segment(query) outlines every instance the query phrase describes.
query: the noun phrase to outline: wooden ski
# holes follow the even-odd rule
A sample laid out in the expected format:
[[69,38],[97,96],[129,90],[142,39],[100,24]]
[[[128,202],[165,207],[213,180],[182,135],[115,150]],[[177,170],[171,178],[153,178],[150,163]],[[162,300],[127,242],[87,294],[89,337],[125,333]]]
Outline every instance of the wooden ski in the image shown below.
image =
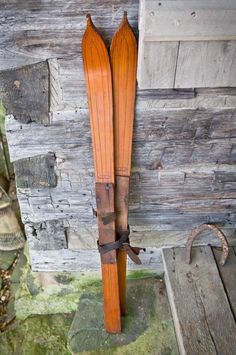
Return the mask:
[[92,22],[91,17],[87,14],[87,27],[82,40],[82,52],[88,99],[93,150],[96,185],[96,194],[99,242],[99,248],[101,255],[101,260],[102,276],[104,299],[104,315],[106,331],[110,333],[120,333],[121,327],[119,293],[118,271],[117,262],[117,251],[113,249],[107,252],[103,253],[103,248],[114,243],[116,239],[114,211],[114,149],[113,126],[113,110],[111,70],[108,52],[102,39]]
[[[132,29],[129,24],[126,12],[125,12],[121,23],[112,40],[110,51],[110,56],[112,69],[114,113],[114,132],[115,154],[115,184],[116,188],[115,199],[116,221],[116,231],[118,238],[124,233],[128,233],[128,205],[129,185],[131,165],[131,157],[135,99],[136,91],[137,50],[137,44],[135,36]],[[118,250],[118,264],[119,286],[120,298],[121,314],[124,315],[126,311],[126,252],[122,250]]]

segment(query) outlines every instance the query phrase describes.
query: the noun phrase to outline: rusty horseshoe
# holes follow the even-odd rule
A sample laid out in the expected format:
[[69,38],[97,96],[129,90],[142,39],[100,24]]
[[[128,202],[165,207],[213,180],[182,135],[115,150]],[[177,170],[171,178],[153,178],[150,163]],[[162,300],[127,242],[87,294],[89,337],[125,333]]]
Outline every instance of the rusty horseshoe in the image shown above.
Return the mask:
[[229,248],[228,243],[225,236],[221,230],[217,227],[215,225],[207,224],[203,224],[192,230],[192,231],[187,240],[186,247],[186,261],[189,265],[191,262],[191,251],[193,242],[196,237],[204,230],[210,229],[221,241],[222,243],[222,253],[220,261],[220,265],[224,265],[227,259],[229,252]]

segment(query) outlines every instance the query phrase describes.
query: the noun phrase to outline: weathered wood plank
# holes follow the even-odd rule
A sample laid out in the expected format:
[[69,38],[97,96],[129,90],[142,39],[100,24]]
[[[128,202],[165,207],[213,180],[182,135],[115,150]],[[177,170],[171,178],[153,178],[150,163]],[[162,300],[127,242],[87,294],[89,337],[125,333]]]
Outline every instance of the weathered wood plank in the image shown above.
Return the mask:
[[[199,95],[202,96],[202,95],[206,96],[210,95],[209,96],[215,95],[213,96],[222,96],[227,97],[233,95],[231,96],[236,96],[236,88],[234,87],[227,87],[223,88],[197,88],[196,87],[195,92],[197,96]],[[178,89],[177,91],[179,91]]]
[[[186,108],[190,107],[195,108],[204,107],[209,108],[229,106],[231,101],[231,107],[235,107],[235,99],[231,96],[235,94],[235,88],[207,89],[198,89],[198,91],[191,89],[163,89],[143,90],[137,89],[137,96],[136,107],[139,108],[143,105],[150,107],[163,108],[171,107],[174,108]],[[87,108],[87,99],[81,55],[79,53],[77,58],[64,58],[58,59],[60,84],[62,88],[64,101],[66,109],[77,109],[81,107]],[[168,75],[167,73],[162,75]]]
[[[136,107],[140,108],[144,107],[149,109],[151,108],[189,108],[195,108],[204,107],[208,108],[221,107],[235,107],[236,103],[234,88],[219,88],[214,91],[214,89],[199,89],[198,91],[191,89],[164,89],[142,90],[137,89],[137,96]],[[80,54],[78,54],[78,57],[72,59],[70,58],[64,58],[58,59],[60,84],[62,88],[64,102],[66,110],[76,110],[79,108],[87,108],[87,100],[82,61]]]
[[[133,245],[140,247],[156,247],[160,248],[165,247],[165,248],[172,247],[185,247],[187,238],[190,234],[190,230],[164,230],[158,229],[158,227],[153,225],[152,227],[148,226],[131,226],[131,234],[130,238]],[[221,241],[213,235],[211,231],[205,231],[195,240],[194,245],[197,246],[209,245],[218,247],[221,246]],[[227,226],[223,226],[221,229],[225,235],[230,245],[236,245],[236,234],[235,230],[231,225],[231,228],[227,228]]]
[[[75,109],[83,107],[87,108],[87,99],[83,68],[82,63],[82,59],[80,54],[78,54],[78,57],[72,59],[70,58],[62,58],[58,59],[59,71],[59,79],[63,94],[63,99],[67,110],[71,109]],[[171,89],[163,90],[165,89],[149,90],[139,90],[137,87],[137,100],[138,98],[137,107],[143,99],[150,101],[154,99],[158,101],[163,99],[166,104],[166,100],[173,100],[173,99],[180,100],[194,98],[195,96],[195,91],[192,89],[187,89],[177,90]],[[168,76],[168,73],[164,74]]]
[[54,153],[49,153],[46,155],[42,155],[36,156],[29,158],[18,160],[14,165],[16,177],[16,183],[18,188],[41,188],[56,187],[57,183],[57,177],[55,171],[55,166],[56,158]]
[[142,0],[140,8],[140,29],[143,34],[144,41],[179,41],[220,40],[236,40],[236,5],[234,0],[224,0],[223,2],[215,0],[194,0],[190,1],[186,0],[171,1],[165,0],[160,1],[146,0]]
[[49,80],[48,76],[49,76],[48,66],[46,62],[42,62],[37,64],[26,66],[19,69],[0,71],[0,96],[3,101],[7,114],[13,114],[18,121],[24,123],[36,122],[44,124],[49,124]]
[[212,252],[210,247],[195,247],[193,251],[193,260],[191,265],[185,264],[185,249],[181,248],[163,249],[163,260],[165,272],[165,277],[168,295],[173,315],[177,338],[181,354],[189,354],[193,355],[208,354],[219,354],[230,355],[236,351],[236,325],[224,289]]
[[[92,216],[88,223],[82,223],[78,216],[74,218],[55,220],[37,223],[27,222],[25,226],[26,235],[30,245],[30,250],[55,250],[67,248],[68,243],[68,249],[78,251],[91,248],[96,250],[97,244],[97,225],[95,220]],[[163,224],[157,225],[144,225],[138,226],[132,224],[130,227],[131,233],[130,237],[131,241],[131,245],[148,248],[153,247],[158,248],[170,246],[185,246],[186,240],[190,233],[190,230],[173,230],[173,224],[171,230],[161,230]],[[221,246],[220,241],[213,234],[208,231],[206,231],[197,239],[194,245],[202,245],[209,244],[213,246]],[[236,235],[233,227],[228,225],[221,227],[230,245],[235,245],[235,239]],[[186,228],[185,224],[182,225]]]
[[35,0],[25,3],[21,3],[9,0],[7,3],[0,5],[1,15],[0,25],[2,29],[2,34],[0,46],[1,55],[0,58],[0,69],[6,69],[32,63],[50,58],[70,58],[77,57],[80,52],[82,35],[85,29],[85,17],[87,13],[90,13],[97,27],[105,39],[108,44],[111,38],[118,26],[123,15],[124,10],[128,11],[130,25],[137,30],[139,0],[122,0],[96,1],[96,7],[93,0],[84,0],[76,1],[72,0],[65,2],[58,0],[52,3],[49,1],[39,2]]
[[50,104],[50,112],[61,110],[65,109],[64,108],[63,92],[62,91],[60,79],[60,68],[58,62],[59,61],[55,58],[56,59],[50,59],[47,61],[49,68],[49,76]]
[[236,277],[236,248],[234,247],[230,247],[229,250],[229,255],[226,264],[222,267],[220,264],[220,256],[222,252],[221,249],[219,249],[213,248],[213,252],[217,263],[220,274],[225,288],[226,293],[228,297],[231,308],[234,314],[235,319],[236,317],[236,289],[235,285]]
[[195,98],[196,94],[196,93],[195,89],[177,89],[179,90],[171,89],[147,89],[141,90],[143,89],[137,89],[136,96],[139,101],[142,100],[142,101],[147,100],[147,101],[156,100],[176,100],[191,99]]
[[[235,57],[236,39],[234,12],[236,13],[236,6],[233,0],[228,0],[223,4],[218,1],[164,1],[160,2],[149,0],[142,0],[140,7],[140,22],[138,78],[139,87],[144,89],[175,88],[219,87],[236,86],[236,61]],[[175,48],[170,47],[175,44]]]
[[141,89],[173,88],[174,86],[175,74],[179,43],[177,42],[144,42],[141,36],[139,42],[138,70],[138,84]]
[[[58,250],[50,250],[40,251],[30,250],[30,254],[32,262],[32,271],[53,271],[65,271],[69,272],[80,271],[100,271],[100,257],[99,253],[97,249],[91,249],[76,251],[72,251],[64,249]],[[161,255],[161,250],[157,248],[148,248],[145,253],[140,254],[140,258],[142,261],[142,265],[138,265],[133,263],[132,261],[128,260],[128,270],[143,270],[145,269],[161,273],[163,271]]]
[[[236,152],[232,149],[235,139],[223,139],[225,134],[220,131],[226,132],[228,126],[227,134],[234,136],[234,124],[230,126],[230,122],[235,110],[219,110],[214,110],[210,112],[205,110],[159,111],[149,111],[149,119],[144,119],[140,110],[137,115],[134,146],[137,149],[133,163],[130,203],[130,214],[132,225],[137,226],[145,225],[147,230],[153,226],[162,230],[184,230],[205,222],[214,222],[219,223],[226,222],[233,223],[235,216],[235,165],[218,165],[220,160],[232,164],[234,160],[233,156]],[[92,190],[93,178],[89,131],[87,112],[83,110],[77,113],[72,112],[68,114],[60,112],[54,114],[51,127],[41,128],[34,123],[27,125],[21,125],[21,131],[18,124],[13,118],[9,131],[12,159],[19,159],[27,156],[54,150],[56,154],[58,181],[58,187],[49,190],[41,189],[34,189],[28,192],[23,189],[18,193],[25,222],[39,222],[50,219],[63,218],[79,218],[80,222],[92,224],[92,208],[95,204]],[[195,136],[206,136],[205,140],[199,140],[197,144],[190,139],[176,143],[173,150],[173,141],[177,142],[181,135],[189,138]],[[187,159],[185,144],[189,144],[189,154],[196,149],[191,158]],[[211,133],[221,137],[214,140],[207,138]],[[150,152],[150,147],[154,147],[154,153],[159,148],[159,156]],[[38,131],[32,140],[32,130]],[[157,169],[159,161],[162,165],[162,169]],[[228,150],[222,148],[229,142]],[[168,117],[167,122],[163,119],[163,114]],[[229,124],[223,124],[224,118]],[[65,137],[69,144],[64,143]],[[181,148],[178,153],[176,146]],[[216,134],[212,127],[216,127]],[[208,155],[204,149],[208,148]]]
[[235,77],[236,79],[236,58],[235,54],[236,46],[236,41],[197,41],[195,42],[180,42],[176,71],[175,88],[202,87],[230,87],[236,86]]
[[[195,108],[204,107],[209,108],[230,106],[235,108],[235,99],[231,96],[235,96],[235,88],[203,89],[194,90],[192,89],[163,89],[143,90],[137,89],[137,96],[136,107],[139,108],[144,105],[148,107],[165,108],[171,107],[172,108]],[[62,88],[64,101],[65,103],[66,109],[77,109],[80,107],[87,107],[87,101],[82,61],[80,54],[79,53],[78,57],[73,59],[69,58],[58,59],[58,62],[60,70],[59,77]]]
[[[191,110],[171,110],[141,109],[136,111],[136,117],[134,131],[134,143],[133,166],[151,166],[157,159],[162,163],[163,167],[174,166],[185,163],[213,163],[217,161],[223,163],[229,163],[235,161],[235,153],[233,149],[235,142],[236,131],[235,109]],[[74,112],[55,112],[52,117],[52,125],[48,127],[41,127],[35,123],[28,125],[22,125],[12,117],[7,119],[7,137],[9,142],[12,161],[44,153],[51,150],[56,151],[59,156],[63,151],[77,150],[77,158],[84,163],[83,168],[92,166],[91,153],[91,142],[87,109]],[[34,130],[38,135],[32,134]]]
[[54,250],[67,249],[67,245],[66,230],[63,221],[59,220],[53,221],[46,221],[41,223],[35,224],[26,224],[25,229],[28,239],[30,249],[35,250]]
[[[235,186],[234,182],[229,182],[235,178],[235,170],[234,166],[229,166],[227,171],[227,166],[223,166],[218,170],[219,178],[213,171],[218,167],[213,165],[211,172],[207,173],[199,167],[193,165],[193,170],[189,172],[183,168],[182,172],[170,170],[162,171],[160,177],[158,171],[143,171],[133,173],[131,179],[130,210],[131,216],[135,221],[136,225],[138,216],[144,212],[148,215],[140,216],[143,224],[145,219],[152,224],[159,222],[161,217],[163,226],[176,227],[184,222],[186,212],[192,217],[186,223],[191,226],[191,223],[203,222],[202,219],[206,222],[211,220],[219,223],[223,222],[222,218],[226,218],[226,221],[233,222],[235,210]],[[63,171],[58,169],[58,182],[57,187],[50,189],[42,188],[38,189],[18,189],[18,195],[24,214],[23,218],[26,220],[42,221],[46,219],[51,219],[51,215],[55,214],[57,218],[61,218],[78,215],[81,220],[89,221],[92,216],[92,205],[95,209],[95,200],[93,190],[93,174],[88,171],[80,172],[68,169]],[[194,172],[197,168],[198,173]]]
[[[83,0],[79,3],[72,1],[62,4],[59,0],[53,4],[47,1],[39,5],[36,0],[32,0],[27,6],[12,2],[6,4],[1,8],[2,15],[0,24],[3,28],[1,45],[0,68],[5,69],[11,68],[33,63],[50,58],[60,57],[68,60],[72,70],[68,75],[73,76],[72,72],[79,69],[73,68],[73,60],[78,57],[81,63],[80,43],[85,26],[84,15],[90,11],[99,29],[105,37],[110,39],[118,25],[123,10],[127,10],[131,24],[137,32],[138,6],[138,0],[126,0],[103,2],[100,1],[96,3],[96,9],[94,9],[92,2]],[[14,27],[14,33],[10,30]],[[74,77],[80,78],[79,74]],[[82,64],[80,71],[82,73]],[[71,87],[71,93],[74,88]]]

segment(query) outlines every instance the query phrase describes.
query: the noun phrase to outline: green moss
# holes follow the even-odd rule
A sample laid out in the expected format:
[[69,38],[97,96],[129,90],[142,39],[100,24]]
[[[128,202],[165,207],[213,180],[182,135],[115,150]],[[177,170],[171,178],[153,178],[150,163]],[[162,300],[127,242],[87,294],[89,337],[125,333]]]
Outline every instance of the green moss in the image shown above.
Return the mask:
[[31,317],[25,321],[17,324],[14,328],[0,335],[0,355],[17,355],[19,354],[24,355],[69,355],[70,353],[67,348],[67,334],[73,317],[73,313],[68,315],[55,315]]
[[0,102],[0,130],[2,134],[5,134],[5,109],[1,101]]
[[[77,310],[77,305],[82,294],[89,288],[91,294],[96,293],[101,289],[101,281],[93,278],[95,276],[89,276],[86,278],[77,278],[79,274],[71,275],[71,280],[69,284],[65,284],[53,283],[44,288],[40,288],[40,284],[37,273],[33,273],[31,276],[31,283],[27,283],[25,276],[21,283],[21,293],[18,294],[15,304],[17,318],[23,320],[32,314],[47,314],[66,313],[70,313]],[[27,276],[27,271],[23,273]],[[58,274],[57,279],[58,281]]]
[[[162,280],[154,274],[147,271],[130,272],[127,284],[127,315],[122,320],[122,333],[114,335],[108,334],[104,330],[102,284],[99,275],[78,273],[40,274],[31,271],[29,254],[26,246],[12,277],[13,287],[12,289],[16,296],[16,302],[12,298],[9,310],[10,318],[14,317],[14,307],[16,311],[17,319],[13,329],[9,330],[0,336],[0,355],[12,354],[33,355],[81,354],[88,355],[115,355],[144,354],[173,355],[178,354],[172,321]],[[3,253],[5,256],[3,261],[7,266],[15,255],[11,253]]]
[[163,282],[156,278],[147,278],[130,280],[128,283],[127,308],[127,315],[122,320],[122,333],[114,335],[108,334],[104,331],[103,316],[103,310],[102,293],[92,295],[89,293],[84,294],[80,299],[78,309],[69,332],[69,347],[73,354],[107,355],[114,354],[118,355],[135,354],[145,354],[174,355],[178,353],[171,317],[169,311],[167,299],[163,286]]
[[160,273],[148,270],[132,270],[134,271],[129,271],[127,277],[129,279],[140,279],[152,277],[161,277],[162,275]]
[[[91,294],[95,294],[99,291],[101,291],[101,280],[93,274],[82,276],[81,273],[76,273],[42,274],[31,271],[31,263],[27,243],[24,252],[28,262],[23,266],[20,281],[20,286],[16,293],[15,298],[16,296],[15,305],[16,315],[18,319],[24,320],[31,315],[39,314],[41,315],[46,314],[69,313],[76,311],[79,300],[82,294],[89,288]],[[42,279],[46,274],[48,278],[47,284],[44,288]]]

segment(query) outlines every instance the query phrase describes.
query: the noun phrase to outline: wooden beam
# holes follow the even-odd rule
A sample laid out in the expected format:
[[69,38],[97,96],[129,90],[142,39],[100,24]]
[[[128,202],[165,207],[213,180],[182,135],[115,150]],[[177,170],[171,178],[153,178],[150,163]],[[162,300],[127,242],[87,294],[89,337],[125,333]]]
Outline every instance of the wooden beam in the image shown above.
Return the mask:
[[40,155],[33,157],[19,160],[14,163],[14,165],[16,176],[16,182],[18,188],[40,188],[57,187],[57,177],[55,171],[55,164],[56,158],[54,153],[49,153],[45,155]]
[[6,109],[7,114],[12,115],[21,123],[28,123],[35,122],[46,125],[50,123],[49,114],[49,74],[48,65],[46,61],[39,63],[26,66],[16,69],[6,70],[0,72],[0,96]]

